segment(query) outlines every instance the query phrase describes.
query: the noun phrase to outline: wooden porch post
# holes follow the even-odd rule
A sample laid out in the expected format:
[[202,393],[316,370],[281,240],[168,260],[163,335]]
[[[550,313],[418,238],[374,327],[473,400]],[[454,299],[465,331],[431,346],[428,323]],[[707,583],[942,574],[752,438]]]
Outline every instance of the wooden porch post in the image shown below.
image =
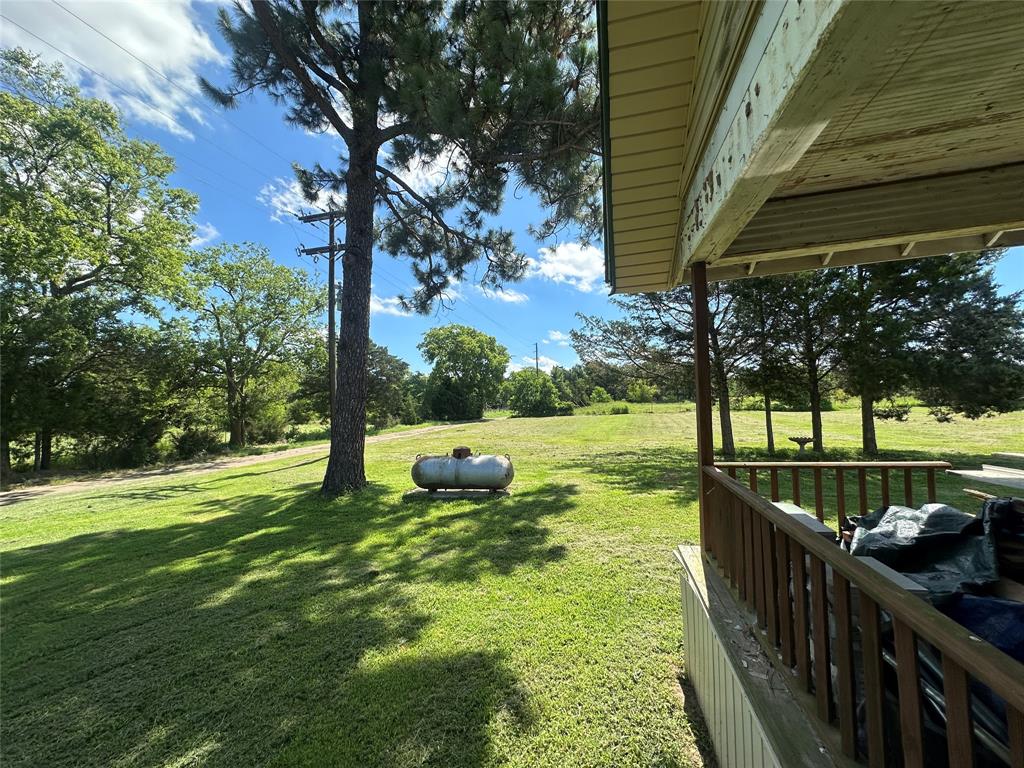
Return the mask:
[[712,400],[710,374],[709,333],[709,320],[706,266],[704,262],[693,263],[691,268],[694,320],[693,324],[694,332],[695,405],[696,415],[698,481],[701,547],[703,551],[711,551],[712,528],[715,522],[710,518],[707,494],[710,489],[702,468],[714,464],[712,421]]

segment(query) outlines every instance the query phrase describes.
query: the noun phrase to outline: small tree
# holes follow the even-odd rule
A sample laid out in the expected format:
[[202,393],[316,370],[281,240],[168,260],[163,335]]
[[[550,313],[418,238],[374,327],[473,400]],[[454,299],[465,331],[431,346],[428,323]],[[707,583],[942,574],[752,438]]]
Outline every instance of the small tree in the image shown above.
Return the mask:
[[207,370],[218,378],[224,389],[232,448],[243,446],[247,443],[246,427],[252,417],[252,388],[261,377],[267,377],[274,362],[284,360],[295,352],[297,343],[309,334],[323,308],[319,292],[303,271],[290,269],[273,261],[264,247],[253,244],[235,245],[215,246],[198,253],[191,265],[189,275],[196,293],[188,308],[194,314],[193,329],[203,348],[203,356]]
[[597,386],[592,391],[590,395],[590,399],[592,403],[608,403],[612,401],[612,397],[603,387]]
[[651,403],[655,398],[657,391],[655,387],[647,381],[637,380],[630,383],[627,389],[626,401],[634,403]]
[[546,373],[527,368],[513,373],[503,386],[507,388],[509,406],[514,416],[527,417],[552,416],[558,414],[562,405],[559,400],[557,388],[551,378]]
[[418,346],[425,359],[434,366],[428,378],[425,400],[433,417],[446,420],[482,419],[484,408],[496,398],[510,359],[507,349],[490,336],[468,326],[452,324],[430,329]]

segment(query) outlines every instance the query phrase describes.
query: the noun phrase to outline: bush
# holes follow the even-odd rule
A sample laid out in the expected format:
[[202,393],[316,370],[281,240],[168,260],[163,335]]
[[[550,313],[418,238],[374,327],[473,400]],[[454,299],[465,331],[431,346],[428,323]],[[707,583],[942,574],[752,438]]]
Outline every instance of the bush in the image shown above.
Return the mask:
[[624,405],[617,405],[611,407],[610,412],[611,415],[619,415],[628,414],[629,410],[628,406]]
[[574,415],[574,407],[572,403],[563,401],[560,401],[556,408],[556,415],[561,416],[570,416]]
[[873,415],[880,420],[890,420],[902,422],[907,421],[911,409],[911,405],[901,404],[894,401],[890,401],[884,405],[878,405],[873,408]]
[[656,387],[645,381],[638,380],[630,383],[627,388],[626,400],[635,403],[649,403],[653,401],[657,392]]
[[512,374],[503,386],[508,396],[508,404],[514,416],[552,416],[557,414],[562,403],[559,401],[557,389],[549,376],[542,372],[526,369]]
[[221,448],[223,444],[222,433],[207,427],[189,428],[182,431],[174,440],[175,456],[180,459],[190,459],[197,456],[214,452]]
[[611,395],[601,386],[597,386],[591,391],[590,399],[592,403],[608,403],[612,401]]

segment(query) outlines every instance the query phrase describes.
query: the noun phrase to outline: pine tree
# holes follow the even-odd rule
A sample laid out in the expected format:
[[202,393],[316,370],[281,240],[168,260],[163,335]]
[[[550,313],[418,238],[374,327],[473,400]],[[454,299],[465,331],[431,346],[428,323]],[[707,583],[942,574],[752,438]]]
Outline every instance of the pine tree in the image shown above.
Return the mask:
[[[341,324],[337,381],[338,398],[323,493],[332,494],[364,487],[365,380],[372,264],[375,244],[387,253],[410,258],[419,287],[404,301],[424,311],[475,263],[484,262],[483,284],[494,286],[523,277],[528,265],[526,255],[515,248],[511,232],[490,226],[487,218],[499,211],[508,185],[532,191],[549,212],[533,233],[547,237],[573,221],[594,232],[600,222],[600,129],[593,5],[586,0],[559,3],[501,2],[396,2],[287,0],[257,1],[220,14],[220,29],[233,50],[234,83],[225,89],[203,82],[208,94],[230,107],[243,95],[260,89],[287,106],[286,120],[307,130],[335,132],[345,145],[337,166],[295,169],[309,199],[326,189],[345,196]],[[444,180],[424,186],[410,183],[407,170],[425,166],[444,167]]]

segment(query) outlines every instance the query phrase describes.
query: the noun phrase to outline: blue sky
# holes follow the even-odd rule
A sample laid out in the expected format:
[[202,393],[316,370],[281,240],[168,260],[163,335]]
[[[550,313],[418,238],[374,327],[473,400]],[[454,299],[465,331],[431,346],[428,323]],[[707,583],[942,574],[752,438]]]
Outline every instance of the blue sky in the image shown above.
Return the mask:
[[[330,135],[312,135],[283,123],[282,109],[261,95],[226,113],[199,95],[194,78],[201,74],[217,84],[228,84],[228,50],[215,27],[217,3],[176,0],[153,2],[87,2],[68,0],[6,0],[0,8],[8,20],[0,19],[0,45],[19,45],[63,64],[87,93],[111,100],[123,110],[128,133],[159,143],[179,164],[172,181],[200,195],[199,233],[207,242],[249,240],[265,244],[277,260],[290,266],[303,266],[325,282],[325,264],[294,254],[298,245],[313,246],[326,242],[325,230],[296,222],[290,213],[300,204],[289,163],[330,165],[336,159],[340,140]],[[582,247],[570,237],[540,244],[527,234],[527,225],[543,216],[532,198],[509,196],[497,223],[515,232],[517,245],[536,262],[529,278],[500,294],[486,294],[468,280],[456,288],[452,307],[424,316],[401,314],[393,297],[414,287],[408,263],[377,253],[374,268],[374,310],[371,323],[371,337],[421,370],[426,368],[415,346],[429,327],[454,322],[466,323],[493,335],[509,349],[514,365],[532,364],[533,345],[538,342],[543,365],[572,365],[577,358],[565,340],[578,312],[607,315],[616,312],[607,299],[600,249]],[[1024,289],[1024,248],[1017,248],[999,263],[996,276],[1006,291]],[[428,175],[430,169],[411,169],[410,174]]]

